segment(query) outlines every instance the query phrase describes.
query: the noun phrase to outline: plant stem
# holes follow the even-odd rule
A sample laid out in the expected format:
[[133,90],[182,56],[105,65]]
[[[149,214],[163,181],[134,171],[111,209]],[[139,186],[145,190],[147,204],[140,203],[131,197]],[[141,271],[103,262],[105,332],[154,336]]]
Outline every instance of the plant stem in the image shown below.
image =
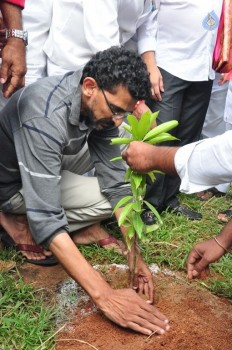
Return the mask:
[[133,288],[135,273],[137,258],[137,249],[136,251],[137,243],[137,234],[135,231],[133,246],[134,253],[133,258],[132,268],[131,275],[131,288]]

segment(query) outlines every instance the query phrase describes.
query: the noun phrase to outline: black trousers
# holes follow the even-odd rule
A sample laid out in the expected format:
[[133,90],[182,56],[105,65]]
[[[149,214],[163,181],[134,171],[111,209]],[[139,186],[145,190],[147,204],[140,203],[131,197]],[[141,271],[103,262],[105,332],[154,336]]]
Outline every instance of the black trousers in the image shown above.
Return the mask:
[[[164,91],[161,102],[153,100],[147,101],[147,103],[153,112],[156,111],[160,111],[157,121],[158,125],[164,122],[172,120],[178,120],[179,124],[176,128],[169,132],[180,140],[163,143],[162,145],[177,146],[182,146],[199,140],[211,95],[213,80],[192,82],[186,81],[174,76],[162,69],[160,69],[164,82]],[[161,175],[157,174],[156,176],[156,180],[153,184],[148,178],[147,183],[147,187],[146,200],[155,206],[160,212],[169,206],[174,206],[178,205],[178,200],[175,195],[179,192],[180,180],[178,176]]]

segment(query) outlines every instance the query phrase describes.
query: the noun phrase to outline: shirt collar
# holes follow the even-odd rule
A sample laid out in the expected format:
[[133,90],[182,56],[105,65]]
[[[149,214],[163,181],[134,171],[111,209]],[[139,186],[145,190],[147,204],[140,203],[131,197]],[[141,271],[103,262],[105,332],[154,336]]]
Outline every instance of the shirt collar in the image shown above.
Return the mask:
[[80,117],[81,111],[80,113],[81,105],[81,101],[82,91],[80,83],[81,76],[82,74],[82,70],[81,70],[74,72],[70,77],[70,85],[73,86],[73,91],[71,99],[71,110],[70,114],[68,118],[69,122],[73,125],[79,126],[80,130],[87,130],[88,128],[85,123],[84,121],[80,122]]

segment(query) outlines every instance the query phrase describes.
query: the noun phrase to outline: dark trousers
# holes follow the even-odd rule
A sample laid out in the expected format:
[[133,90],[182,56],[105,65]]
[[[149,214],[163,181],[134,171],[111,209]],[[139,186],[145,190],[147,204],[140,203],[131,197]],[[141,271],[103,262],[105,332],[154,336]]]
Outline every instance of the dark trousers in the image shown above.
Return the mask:
[[[189,82],[176,77],[164,70],[160,69],[164,82],[164,91],[161,102],[152,100],[147,103],[153,112],[160,110],[157,122],[158,125],[164,122],[172,120],[178,120],[179,124],[176,128],[169,132],[180,140],[164,143],[161,145],[178,146],[182,146],[190,143],[199,140],[208,106],[210,98],[213,80],[205,81]],[[156,180],[153,184],[148,178],[147,187],[146,199],[161,211],[169,206],[174,206],[178,205],[178,200],[175,195],[179,192],[180,180],[178,176],[161,175],[157,174],[156,176]]]

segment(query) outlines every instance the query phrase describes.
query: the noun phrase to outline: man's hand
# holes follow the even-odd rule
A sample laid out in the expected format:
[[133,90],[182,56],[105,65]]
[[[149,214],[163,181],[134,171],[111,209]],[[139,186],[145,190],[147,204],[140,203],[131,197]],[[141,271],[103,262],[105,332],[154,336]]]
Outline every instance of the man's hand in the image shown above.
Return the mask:
[[144,61],[147,66],[148,71],[150,74],[150,79],[152,87],[151,90],[152,98],[157,100],[162,102],[162,98],[161,93],[165,91],[164,90],[163,78],[161,74],[159,69],[156,64],[155,53],[154,51],[148,51],[144,53],[143,52],[142,57]]
[[162,92],[164,92],[164,89],[163,78],[158,67],[156,65],[153,70],[150,70],[150,79],[152,86],[152,98],[156,99],[154,100],[162,101]]
[[126,327],[146,335],[149,335],[156,331],[158,334],[162,334],[169,329],[168,321],[166,317],[156,308],[145,301],[140,297],[131,289],[120,289],[114,290],[112,289],[110,293],[100,305],[98,304],[100,308],[108,318],[123,327]]
[[157,147],[153,145],[147,144],[143,142],[138,141],[134,141],[129,144],[127,149],[122,153],[122,157],[133,171],[141,173],[145,173],[149,172],[153,170],[159,170],[172,175],[177,175],[174,162],[176,151],[177,153],[178,148],[176,147],[161,146]]
[[197,278],[195,277],[200,278],[202,273],[206,273],[208,268],[209,264],[214,262],[220,259],[220,257],[224,255],[225,251],[225,250],[218,245],[213,238],[209,240],[205,241],[194,246],[190,253],[188,257],[187,266],[187,271],[189,280],[190,279]]
[[[151,272],[143,260],[140,254],[140,252],[137,252],[136,257],[136,264],[134,274],[134,276],[130,276],[134,279],[132,280],[131,281],[131,285],[134,290],[140,295],[145,297],[146,301],[149,303],[153,303],[154,295],[154,286]],[[132,272],[133,266],[133,260],[134,256],[133,253],[129,252],[128,255],[128,263],[130,271]]]
[[137,141],[135,141],[130,143],[127,149],[122,153],[122,157],[127,163],[131,168],[133,171],[143,173],[150,172],[148,171],[154,170],[154,158],[155,150],[154,146],[141,142]]
[[154,307],[140,297],[136,292],[131,289],[123,289],[115,290],[110,287],[103,278],[85,259],[72,241],[67,233],[64,232],[57,235],[50,243],[49,248],[58,259],[68,273],[76,282],[80,284],[91,297],[96,304],[104,313],[107,317],[121,326],[130,328],[143,334],[149,335],[156,330],[158,334],[162,334],[169,329],[168,321],[166,317]]
[[[6,33],[5,29],[0,29],[0,50],[2,50],[6,44]],[[0,51],[0,57],[2,57],[2,51]]]
[[24,86],[25,82],[26,67],[25,54],[25,45],[22,39],[16,38],[9,38],[6,43],[2,50],[2,63],[0,71],[0,81],[3,85],[3,93],[4,97],[8,98],[18,89]]
[[[136,247],[136,260],[134,272],[134,275],[131,275],[131,286],[138,294],[142,295],[146,298],[148,303],[152,303],[154,296],[153,297],[154,289],[152,275],[150,271],[143,260],[140,251],[138,244]],[[133,270],[134,260],[134,244],[132,243],[131,249],[127,251],[127,256],[128,264],[130,272],[134,271]],[[125,242],[126,240],[127,228],[122,225],[120,228]],[[117,209],[115,213],[117,220],[119,220],[120,214],[122,212],[122,208]]]
[[[8,98],[18,89],[24,86],[24,79],[26,72],[26,57],[25,59],[26,50],[24,42],[22,39],[13,37],[8,38],[6,42],[4,42],[3,33],[1,30],[1,44],[2,52],[1,50],[2,64],[0,70],[0,81],[3,85],[3,93],[4,97]],[[0,7],[3,19],[1,23],[1,29],[17,29],[22,30],[21,7],[4,1],[0,1]]]
[[[143,100],[141,100],[137,102],[134,109],[133,114],[134,115],[135,115],[138,120],[139,120],[144,113],[148,111],[151,113],[152,113],[149,107],[147,106]],[[151,128],[153,128],[157,126],[157,124],[155,120]]]
[[143,100],[139,100],[136,104],[134,108],[133,115],[134,115],[138,118],[136,119],[140,119],[143,114],[144,113],[148,111],[152,112],[151,111],[150,108],[147,106]]

